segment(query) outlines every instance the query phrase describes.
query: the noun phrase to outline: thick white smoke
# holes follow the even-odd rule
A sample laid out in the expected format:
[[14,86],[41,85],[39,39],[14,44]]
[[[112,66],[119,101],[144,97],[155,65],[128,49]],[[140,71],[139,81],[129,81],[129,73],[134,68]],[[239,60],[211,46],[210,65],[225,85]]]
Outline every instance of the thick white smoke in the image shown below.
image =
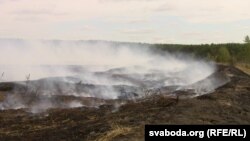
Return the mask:
[[[148,89],[170,86],[187,86],[204,79],[213,73],[216,70],[213,64],[201,60],[197,60],[184,56],[167,53],[161,54],[154,53],[147,45],[124,44],[101,42],[64,41],[35,41],[13,40],[0,40],[0,64],[1,82],[20,81],[20,84],[24,84],[27,75],[30,75],[30,80],[44,80],[47,84],[46,88],[49,91],[41,90],[41,95],[60,95],[53,93],[55,84],[51,82],[60,80],[67,83],[67,86],[59,84],[60,89],[68,88],[67,91],[63,91],[61,95],[68,95],[83,97],[94,97],[108,99],[117,99],[121,94],[117,92],[117,88],[112,86],[125,86],[130,89],[131,93],[137,91],[139,95],[143,93],[133,89],[139,88]],[[83,92],[79,92],[78,87],[70,84],[87,84],[88,89]],[[79,102],[71,102],[68,107],[78,107],[83,104]],[[8,105],[13,105],[7,97],[8,104],[0,102],[0,109],[4,104],[8,109]],[[13,107],[21,108],[26,106],[23,101]],[[45,102],[50,104],[44,104],[49,108],[54,106],[46,98]],[[37,107],[44,107],[40,101]],[[94,85],[101,86],[97,89]],[[33,86],[37,86],[34,82]]]
[[[117,45],[110,43],[99,42],[94,43],[71,41],[35,41],[13,40],[0,40],[1,53],[0,56],[0,72],[4,74],[1,81],[20,81],[24,80],[26,75],[30,74],[32,80],[46,77],[65,76],[74,75],[81,72],[74,71],[68,67],[74,65],[83,66],[85,70],[94,72],[118,68],[126,68],[124,71],[129,74],[138,73],[144,74],[149,73],[160,72],[168,76],[176,75],[183,79],[183,84],[196,82],[210,75],[214,71],[214,67],[206,62],[185,57],[181,58],[169,53],[165,53],[165,55],[159,55],[152,53],[148,47],[136,45]],[[171,82],[166,82],[167,85],[172,85]],[[92,78],[98,82],[97,78]]]

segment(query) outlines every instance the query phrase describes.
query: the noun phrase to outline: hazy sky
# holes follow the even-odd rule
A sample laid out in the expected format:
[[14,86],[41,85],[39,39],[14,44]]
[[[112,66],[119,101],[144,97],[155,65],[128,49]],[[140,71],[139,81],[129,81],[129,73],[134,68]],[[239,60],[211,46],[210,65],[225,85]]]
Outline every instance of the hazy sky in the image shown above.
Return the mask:
[[250,0],[0,0],[0,38],[46,39],[79,40],[107,40],[124,41],[158,43],[197,43],[242,42],[245,35],[250,34]]

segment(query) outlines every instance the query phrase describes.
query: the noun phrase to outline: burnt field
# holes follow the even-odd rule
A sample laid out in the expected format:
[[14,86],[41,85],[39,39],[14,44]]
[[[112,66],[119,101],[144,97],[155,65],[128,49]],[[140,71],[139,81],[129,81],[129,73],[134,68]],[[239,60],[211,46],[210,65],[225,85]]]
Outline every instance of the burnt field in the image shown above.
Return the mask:
[[[0,42],[3,54],[0,64],[0,140],[102,140],[106,141],[113,140],[143,140],[145,124],[249,124],[249,88],[250,80],[249,76],[235,67],[220,65],[205,59],[193,57],[191,54],[163,52],[147,45],[129,44],[114,44],[99,42],[39,41],[22,41],[15,42],[11,41]],[[16,57],[7,54],[11,53]]]
[[[236,68],[230,66],[218,65],[216,70],[212,74],[201,80],[188,85],[161,85],[163,80],[170,79],[164,75],[158,74],[154,77],[148,74],[146,78],[151,78],[141,80],[139,75],[134,74],[133,76],[122,73],[123,69],[110,70],[96,73],[99,77],[104,76],[124,82],[122,84],[110,85],[90,84],[77,79],[76,77],[58,78],[48,78],[36,80],[30,80],[19,82],[4,82],[0,84],[0,99],[1,103],[0,118],[0,140],[144,140],[144,124],[250,124],[250,77],[246,74]],[[104,91],[107,93],[115,93],[114,98],[107,94],[97,95]],[[156,79],[157,81],[152,80],[156,77],[161,77]],[[179,81],[175,77],[173,80]],[[134,85],[124,85],[128,83]]]

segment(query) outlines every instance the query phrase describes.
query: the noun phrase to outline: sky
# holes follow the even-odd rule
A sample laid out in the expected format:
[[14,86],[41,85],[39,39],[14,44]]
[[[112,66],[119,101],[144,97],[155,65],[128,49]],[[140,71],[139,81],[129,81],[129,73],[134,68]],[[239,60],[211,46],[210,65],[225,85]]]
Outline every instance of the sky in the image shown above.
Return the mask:
[[120,41],[151,43],[166,43],[189,44],[214,43],[239,42],[243,42],[245,36],[250,34],[250,0],[0,0],[0,38],[38,39],[47,40],[52,40],[56,39],[63,40],[97,40]]

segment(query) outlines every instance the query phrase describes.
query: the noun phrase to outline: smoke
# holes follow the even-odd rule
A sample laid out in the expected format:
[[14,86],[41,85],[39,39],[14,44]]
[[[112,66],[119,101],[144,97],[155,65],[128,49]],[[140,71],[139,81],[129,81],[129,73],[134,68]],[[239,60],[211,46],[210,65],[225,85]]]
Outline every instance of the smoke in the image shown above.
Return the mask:
[[[175,86],[179,89],[196,88],[191,85],[206,78],[215,72],[215,66],[210,62],[206,62],[202,60],[195,59],[182,54],[172,54],[165,52],[160,54],[156,53],[147,45],[133,44],[123,44],[104,42],[63,41],[37,41],[15,40],[0,40],[0,64],[1,82],[14,82],[22,88],[15,88],[12,93],[15,93],[15,98],[6,98],[0,105],[0,109],[14,109],[31,107],[31,111],[35,113],[46,110],[50,108],[55,108],[59,107],[68,108],[86,106],[94,106],[103,104],[103,101],[94,101],[92,104],[83,102],[82,98],[113,99],[130,99],[139,98],[145,96],[145,90],[153,90],[171,86]],[[28,102],[19,95],[26,93],[27,96],[34,95],[39,98],[32,99]],[[66,96],[72,101],[55,100],[57,96]],[[29,81],[25,76],[30,75]],[[211,86],[213,90],[217,87]]]

